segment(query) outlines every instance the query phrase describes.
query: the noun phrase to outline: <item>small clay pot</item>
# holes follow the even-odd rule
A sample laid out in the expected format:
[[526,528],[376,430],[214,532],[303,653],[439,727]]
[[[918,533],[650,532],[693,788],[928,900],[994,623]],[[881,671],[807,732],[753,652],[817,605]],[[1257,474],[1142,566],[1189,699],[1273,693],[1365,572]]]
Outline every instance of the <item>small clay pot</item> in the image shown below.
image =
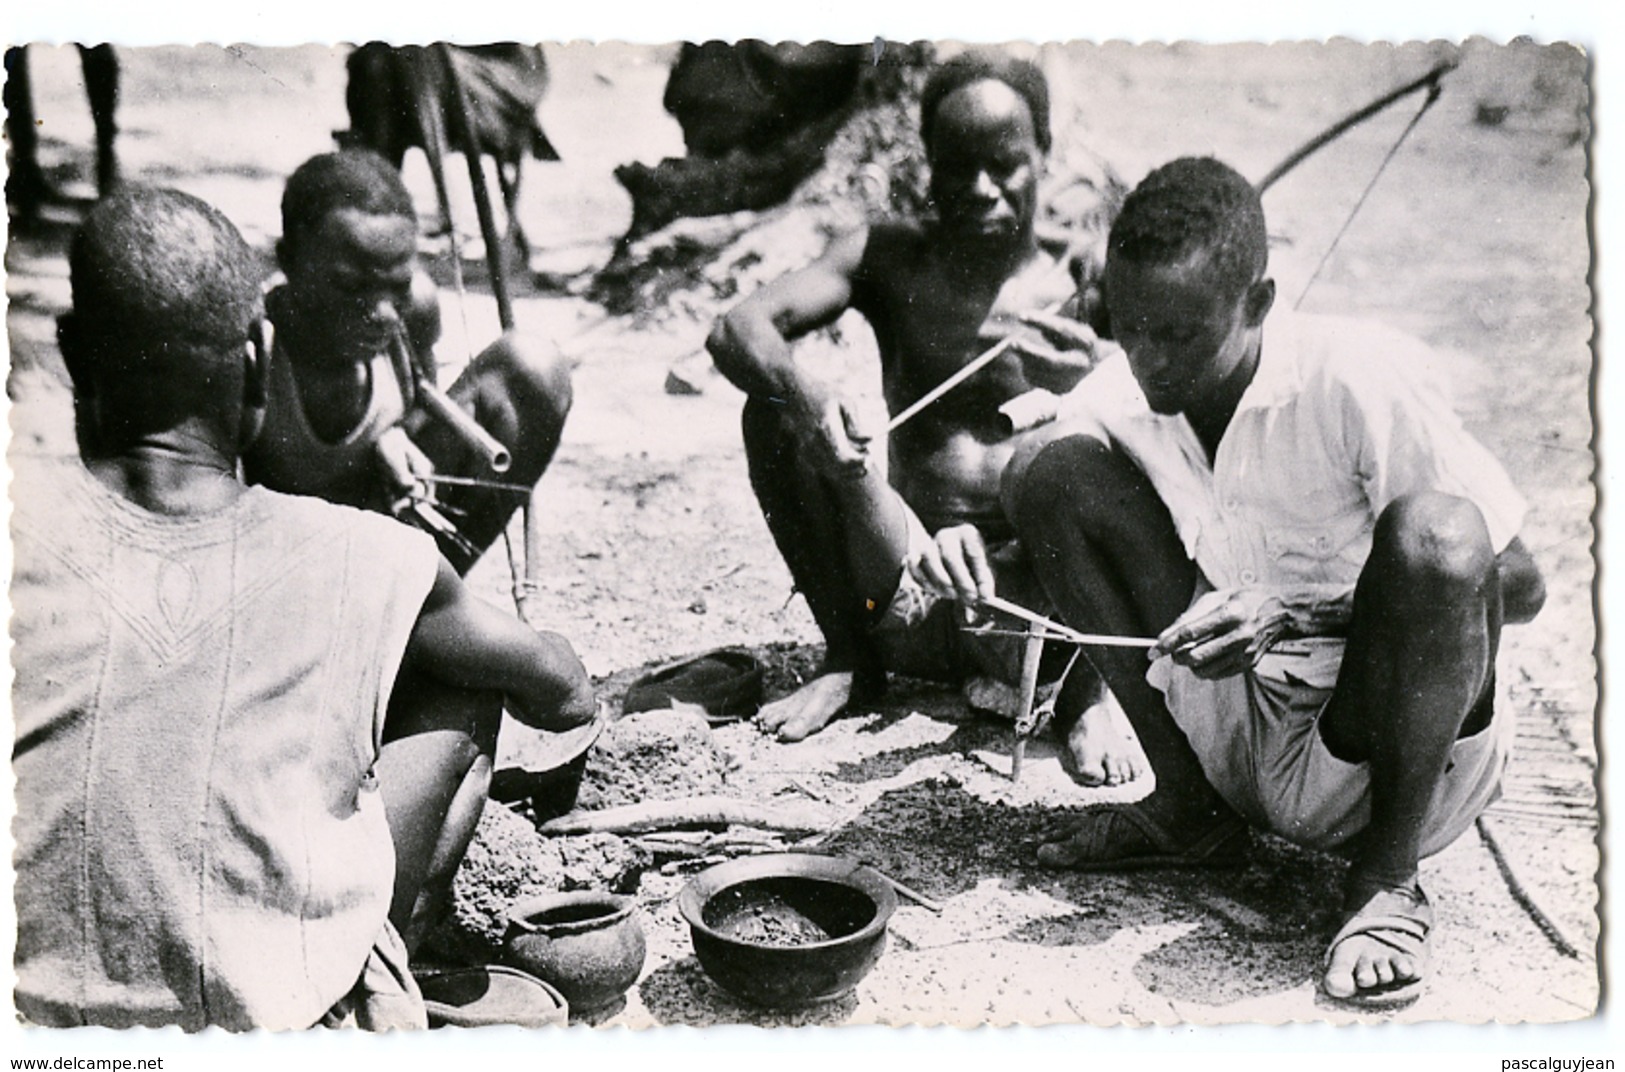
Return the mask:
[[504,952],[506,962],[550,984],[565,996],[573,1015],[589,1016],[617,1002],[638,979],[647,953],[644,932],[634,913],[635,901],[632,897],[592,891],[542,895],[516,903],[509,910]]

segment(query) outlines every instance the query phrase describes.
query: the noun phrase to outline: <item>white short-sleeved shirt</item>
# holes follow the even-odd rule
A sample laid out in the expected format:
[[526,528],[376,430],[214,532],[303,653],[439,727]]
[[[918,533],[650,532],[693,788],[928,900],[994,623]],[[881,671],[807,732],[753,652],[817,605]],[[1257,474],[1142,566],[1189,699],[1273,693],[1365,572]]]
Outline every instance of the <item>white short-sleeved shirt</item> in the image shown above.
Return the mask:
[[1260,363],[1210,463],[1187,418],[1151,412],[1122,352],[1108,359],[1063,402],[1062,418],[1079,420],[1081,430],[1099,434],[1138,462],[1169,509],[1186,550],[1213,588],[1320,583],[1354,584],[1369,553],[1376,520],[1389,503],[1406,494],[1432,490],[1466,498],[1482,511],[1496,552],[1504,550],[1520,528],[1526,506],[1498,461],[1466,431],[1446,399],[1422,374],[1434,360],[1424,343],[1389,329],[1365,322],[1276,312],[1265,322]]

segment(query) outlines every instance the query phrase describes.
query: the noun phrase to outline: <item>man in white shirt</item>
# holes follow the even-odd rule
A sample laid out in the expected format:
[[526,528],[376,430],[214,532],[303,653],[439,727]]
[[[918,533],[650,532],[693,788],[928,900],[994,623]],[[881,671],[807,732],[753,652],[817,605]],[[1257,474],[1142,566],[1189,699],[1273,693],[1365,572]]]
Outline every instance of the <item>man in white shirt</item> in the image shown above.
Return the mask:
[[1103,291],[1112,331],[1125,353],[1106,361],[1069,400],[1075,430],[1018,458],[1004,484],[1005,505],[1053,603],[1069,625],[1084,631],[1156,638],[1150,668],[1135,649],[1088,649],[1134,726],[1157,778],[1154,793],[1136,805],[1091,809],[1069,836],[1040,849],[1041,863],[1084,869],[1225,865],[1241,861],[1249,823],[1305,845],[1349,854],[1343,925],[1331,942],[1323,984],[1329,996],[1378,1006],[1408,1001],[1420,990],[1431,912],[1418,884],[1418,859],[1450,844],[1496,796],[1510,741],[1509,720],[1494,713],[1494,662],[1502,621],[1529,621],[1545,599],[1540,572],[1516,535],[1524,505],[1501,468],[1417,374],[1428,353],[1418,342],[1364,324],[1271,313],[1263,207],[1250,183],[1217,160],[1187,158],[1153,172],[1129,198],[1111,233]]

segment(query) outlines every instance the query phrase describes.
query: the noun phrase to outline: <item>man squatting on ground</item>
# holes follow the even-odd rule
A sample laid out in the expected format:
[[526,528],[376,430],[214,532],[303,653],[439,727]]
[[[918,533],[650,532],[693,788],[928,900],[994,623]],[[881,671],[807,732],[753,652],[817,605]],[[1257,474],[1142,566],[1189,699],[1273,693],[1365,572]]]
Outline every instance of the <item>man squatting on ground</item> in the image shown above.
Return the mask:
[[[521,498],[504,489],[432,484],[432,475],[493,479],[486,457],[419,405],[409,406],[412,390],[396,344],[404,338],[421,371],[433,382],[432,350],[441,330],[435,285],[416,264],[417,224],[413,203],[397,172],[381,157],[367,150],[346,150],[313,157],[291,175],[281,200],[283,235],[276,248],[285,282],[266,297],[276,345],[265,432],[244,459],[249,479],[282,492],[313,495],[347,505],[388,511],[407,498],[433,492],[438,510],[457,526],[457,537],[436,534],[442,553],[464,575],[506,527]],[[498,479],[527,489],[538,482],[556,450],[572,400],[569,361],[523,333],[508,331],[477,356],[446,393],[512,453],[511,469]]]
[[[13,665],[18,1010],[33,1023],[291,1028],[345,1022],[376,1028],[426,1023],[400,934],[460,860],[486,794],[473,739],[494,736],[503,698],[521,720],[560,730],[594,717],[592,686],[569,644],[474,600],[425,534],[369,513],[241,484],[237,456],[261,428],[267,397],[268,357],[257,259],[228,220],[207,205],[177,191],[129,187],[99,204],[76,236],[69,259],[73,310],[62,318],[58,338],[73,382],[81,463],[18,467],[14,488]],[[406,720],[388,702],[398,666],[404,679],[469,690],[484,703]]]
[[[850,704],[871,701],[885,688],[887,670],[954,682],[975,673],[1014,683],[1020,676],[1021,640],[967,635],[963,608],[932,593],[952,589],[933,542],[987,544],[987,574],[1009,598],[1029,606],[1045,604],[998,501],[1001,473],[1025,436],[1012,432],[999,407],[1037,387],[1065,393],[1091,368],[1093,333],[1076,320],[1028,316],[1071,295],[1072,279],[1039,249],[1034,233],[1038,184],[1050,144],[1048,90],[1041,71],[1023,61],[972,52],[936,68],[921,93],[921,124],[936,218],[927,224],[880,223],[839,238],[814,264],[767,285],[720,320],[708,343],[721,372],[748,395],[742,423],[751,481],[777,544],[827,643],[821,676],[762,711],[761,722],[787,741],[812,735]],[[886,403],[894,415],[957,372],[999,338],[1030,325],[1009,351],[888,437],[890,484],[869,454],[869,439],[838,389],[795,364],[789,343],[850,309],[865,315],[878,338]],[[1136,774],[1139,753],[1116,737],[1096,673],[1081,661],[1060,695],[1058,709],[1080,776],[1092,782],[1124,781]],[[1061,667],[1051,657],[1046,676],[1054,678]]]
[[1502,623],[1529,621],[1545,600],[1541,573],[1516,535],[1525,506],[1502,469],[1417,373],[1431,364],[1422,344],[1368,324],[1274,312],[1262,206],[1251,184],[1215,159],[1182,159],[1152,173],[1131,196],[1111,229],[1102,289],[1112,332],[1126,353],[1109,359],[1074,393],[1076,430],[1016,459],[1005,481],[1005,506],[1061,618],[1078,630],[1157,638],[1150,666],[1132,649],[1088,651],[1126,711],[1155,773],[1155,791],[1138,805],[1090,809],[1069,837],[1041,849],[1043,863],[1087,869],[1235,863],[1251,823],[1303,845],[1348,854],[1343,925],[1329,947],[1323,984],[1329,995],[1384,1004],[1414,996],[1423,974],[1431,910],[1418,884],[1418,860],[1449,845],[1497,795],[1511,741],[1510,717],[1494,712],[1494,662]]

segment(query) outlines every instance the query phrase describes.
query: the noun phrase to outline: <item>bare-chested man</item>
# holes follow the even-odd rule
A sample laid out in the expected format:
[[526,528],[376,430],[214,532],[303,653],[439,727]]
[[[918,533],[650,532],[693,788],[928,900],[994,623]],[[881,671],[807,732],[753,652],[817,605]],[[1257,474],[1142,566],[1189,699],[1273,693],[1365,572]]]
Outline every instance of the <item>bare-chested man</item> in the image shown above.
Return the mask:
[[[1070,274],[1040,250],[1034,232],[1038,185],[1050,144],[1048,92],[1042,73],[1030,63],[987,54],[966,54],[936,69],[922,92],[921,119],[936,218],[924,225],[882,224],[839,238],[816,263],[763,288],[720,320],[708,343],[721,372],[747,393],[743,430],[752,482],[773,535],[828,644],[822,675],[762,711],[762,724],[785,740],[805,739],[851,704],[872,700],[884,688],[888,669],[953,682],[977,673],[1012,683],[1019,675],[1020,641],[965,634],[965,613],[946,593],[973,599],[994,590],[1026,606],[1042,599],[999,505],[999,479],[1023,435],[1014,432],[999,407],[1037,388],[1064,393],[1092,366],[1091,332],[1079,322],[1030,315],[1060,303],[1075,290]],[[895,416],[1004,336],[1020,331],[1016,345],[897,430],[889,437],[889,485],[870,456],[870,440],[840,388],[811,376],[792,360],[791,341],[835,319],[850,307],[866,316],[878,337],[886,403]],[[1124,781],[1138,772],[1138,754],[1116,737],[1094,673],[1082,661],[1061,695],[1058,711],[1083,780]],[[939,555],[933,540],[955,542],[962,534],[987,555]]]

